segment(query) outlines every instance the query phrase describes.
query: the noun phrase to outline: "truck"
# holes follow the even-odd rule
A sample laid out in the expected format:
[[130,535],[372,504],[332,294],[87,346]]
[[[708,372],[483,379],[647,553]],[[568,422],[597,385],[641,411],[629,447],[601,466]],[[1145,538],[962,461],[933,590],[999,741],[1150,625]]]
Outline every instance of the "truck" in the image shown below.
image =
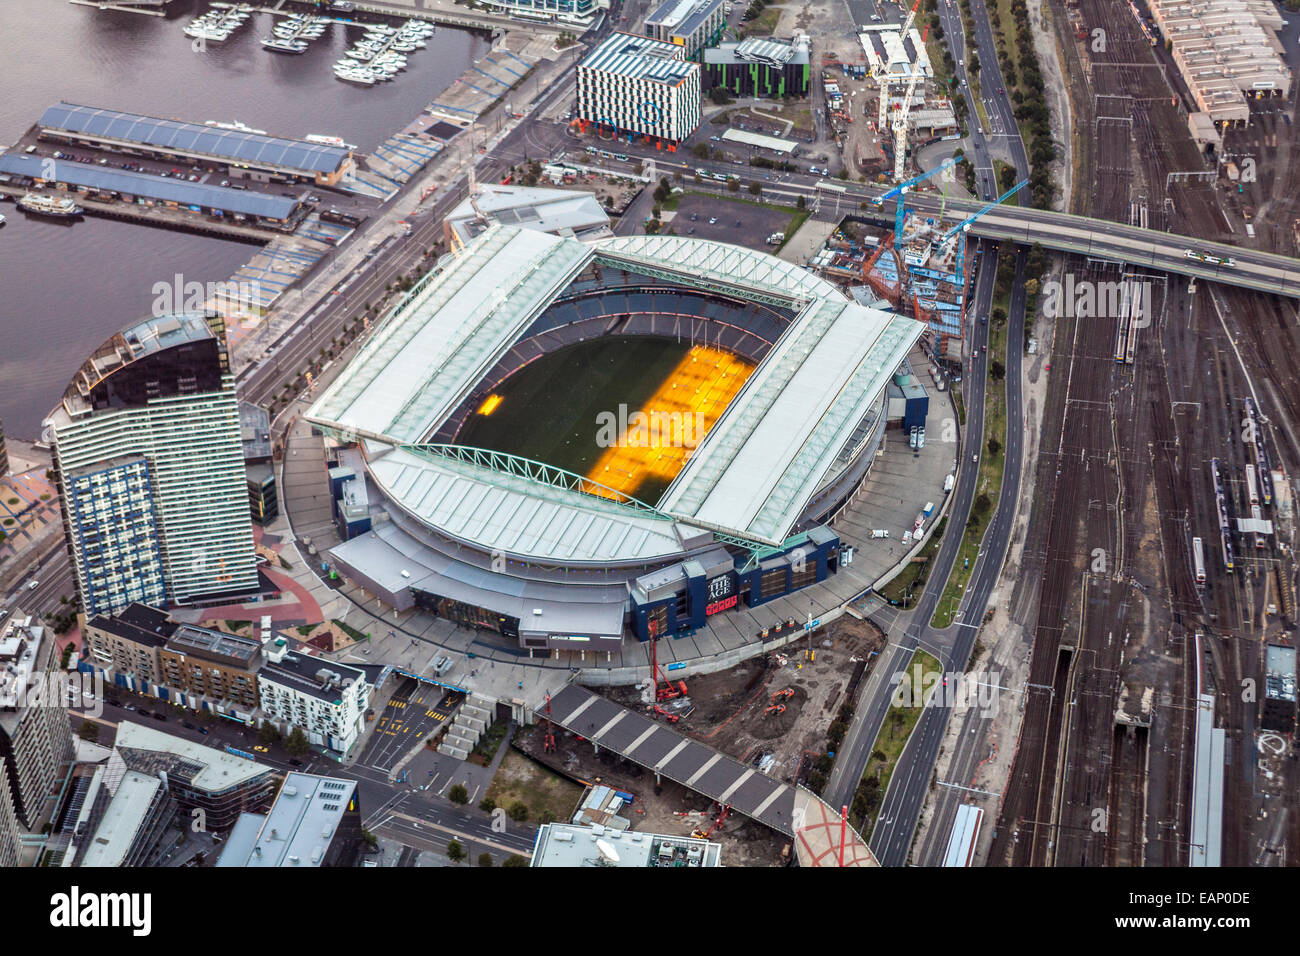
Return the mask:
[[874,529],[872,532],[872,539],[886,539],[890,537],[890,531],[886,529]]
[[776,232],[769,236],[766,241],[768,245],[778,245],[785,241],[785,232]]
[[948,474],[945,479],[943,489],[945,493],[950,493],[955,484],[955,476],[952,474]]
[[935,507],[933,502],[927,502],[922,512],[923,518],[927,520],[933,515]]

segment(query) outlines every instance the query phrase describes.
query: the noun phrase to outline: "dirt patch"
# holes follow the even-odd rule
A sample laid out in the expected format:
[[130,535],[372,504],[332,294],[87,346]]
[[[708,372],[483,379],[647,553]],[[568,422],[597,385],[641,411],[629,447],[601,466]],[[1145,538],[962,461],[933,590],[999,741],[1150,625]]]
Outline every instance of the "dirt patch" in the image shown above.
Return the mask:
[[546,811],[553,820],[568,821],[576,809],[583,790],[579,785],[556,774],[512,749],[504,757],[486,794],[500,806],[508,809],[514,802],[523,802],[529,809],[528,819],[538,822]]
[[[805,755],[818,756],[826,750],[826,729],[848,698],[848,689],[855,672],[883,648],[885,638],[872,623],[845,616],[812,635],[812,660],[807,660],[807,645],[788,648],[784,658],[775,654],[746,661],[726,671],[687,679],[688,693],[696,709],[673,728],[736,759],[762,767],[770,776],[794,782]],[[636,688],[607,689],[607,696],[630,709],[642,711],[646,708],[645,692]]]

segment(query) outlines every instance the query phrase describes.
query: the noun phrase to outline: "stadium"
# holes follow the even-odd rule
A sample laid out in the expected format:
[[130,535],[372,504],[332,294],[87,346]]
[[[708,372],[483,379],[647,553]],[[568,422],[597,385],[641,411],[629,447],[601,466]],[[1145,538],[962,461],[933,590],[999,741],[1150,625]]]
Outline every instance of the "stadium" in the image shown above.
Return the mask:
[[331,487],[343,542],[327,552],[333,567],[399,611],[415,607],[499,635],[526,650],[617,650],[625,637],[679,636],[738,605],[760,606],[836,574],[846,555],[825,520],[860,487],[884,435],[887,388],[924,330],[923,324],[854,303],[831,284],[792,264],[742,247],[678,236],[615,237],[589,242],[495,224],[421,278],[310,408],[305,417],[337,445]]

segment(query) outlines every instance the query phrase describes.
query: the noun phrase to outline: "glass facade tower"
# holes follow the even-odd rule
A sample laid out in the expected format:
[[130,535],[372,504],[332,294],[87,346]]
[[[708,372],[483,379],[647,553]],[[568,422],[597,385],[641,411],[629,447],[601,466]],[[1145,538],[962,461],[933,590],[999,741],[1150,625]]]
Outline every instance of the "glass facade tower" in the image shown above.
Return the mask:
[[228,364],[222,321],[216,314],[180,313],[144,320],[112,338],[84,363],[45,425],[54,456],[66,535],[83,608],[87,614],[115,613],[133,602],[183,604],[255,591],[258,584],[234,383]]

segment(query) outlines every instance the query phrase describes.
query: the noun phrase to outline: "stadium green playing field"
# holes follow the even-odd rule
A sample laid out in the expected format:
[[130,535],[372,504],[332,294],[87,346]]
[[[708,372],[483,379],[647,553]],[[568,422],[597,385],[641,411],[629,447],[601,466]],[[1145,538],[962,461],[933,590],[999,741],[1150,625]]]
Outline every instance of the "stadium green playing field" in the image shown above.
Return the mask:
[[[632,412],[640,409],[689,352],[692,343],[646,337],[618,336],[579,343],[551,353],[524,367],[495,390],[504,399],[489,416],[472,413],[458,437],[457,444],[496,450],[549,464],[585,476],[604,450],[597,445],[597,415],[601,412],[617,413],[621,402]],[[636,497],[653,504],[667,487],[667,481],[639,487]]]

